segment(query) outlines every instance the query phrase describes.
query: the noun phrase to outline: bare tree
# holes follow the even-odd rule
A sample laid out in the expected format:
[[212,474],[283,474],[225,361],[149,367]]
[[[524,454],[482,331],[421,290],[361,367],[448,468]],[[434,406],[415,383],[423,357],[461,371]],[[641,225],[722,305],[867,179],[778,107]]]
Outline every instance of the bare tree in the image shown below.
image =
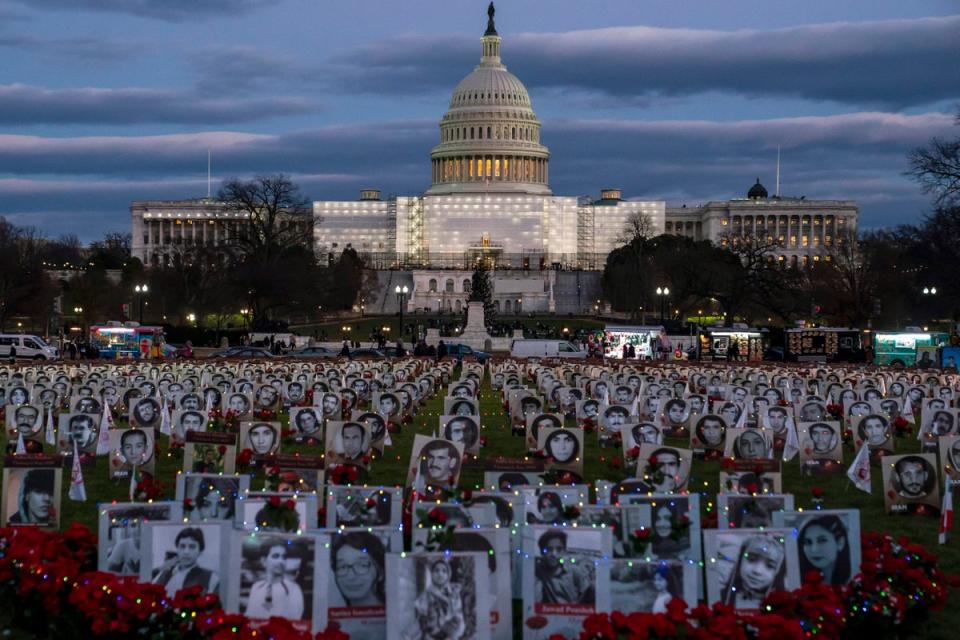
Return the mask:
[[650,239],[655,234],[655,227],[652,218],[647,214],[639,211],[630,214],[625,224],[624,228],[616,238],[617,242],[625,245],[638,241]]
[[297,186],[284,174],[260,176],[248,181],[233,179],[226,182],[218,193],[218,199],[226,205],[229,215],[227,219],[217,219],[227,238],[226,246],[241,260],[268,263],[285,249],[295,247],[310,247],[312,243],[313,218],[309,200],[301,195]]
[[[960,201],[960,138],[945,140],[934,138],[925,146],[914,149],[908,156],[911,167],[906,173],[914,178],[922,185],[924,192],[933,194],[937,205],[949,205]],[[956,124],[960,125],[960,111],[957,112]]]
[[872,314],[873,302],[879,290],[879,277],[873,263],[873,254],[866,242],[861,242],[853,231],[839,236],[826,252],[826,259],[815,263],[808,272],[811,291],[815,301],[826,314],[841,321],[849,326],[862,326]]

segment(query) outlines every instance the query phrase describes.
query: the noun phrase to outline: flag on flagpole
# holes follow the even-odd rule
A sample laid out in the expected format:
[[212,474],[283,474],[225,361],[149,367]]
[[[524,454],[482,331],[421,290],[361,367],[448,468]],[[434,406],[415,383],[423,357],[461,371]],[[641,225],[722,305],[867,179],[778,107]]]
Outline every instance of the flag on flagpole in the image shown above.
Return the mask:
[[790,461],[796,456],[800,449],[796,427],[792,420],[787,426],[787,435],[782,456],[783,461]]
[[940,545],[946,544],[950,532],[953,526],[953,510],[952,487],[952,480],[948,477],[945,482],[945,487],[941,513],[941,517],[938,541]]
[[134,501],[134,498],[139,480],[137,472],[137,466],[134,462],[130,475],[129,496],[130,501]]
[[847,476],[857,488],[868,493],[872,493],[871,480],[870,457],[869,449],[868,445],[863,444],[847,472]]
[[104,401],[103,408],[98,435],[98,439],[96,451],[96,455],[106,455],[110,452],[109,441],[109,428],[113,421],[111,411],[108,404]]
[[171,435],[171,424],[170,415],[167,404],[166,398],[164,396],[161,407],[161,414],[160,433],[169,436]]
[[74,447],[70,486],[68,496],[71,500],[84,502],[87,500],[85,488],[85,484],[81,466],[79,448],[77,439],[73,439],[74,443]]
[[23,455],[27,453],[26,450],[23,435],[18,429],[18,435],[16,445],[16,452],[15,450],[16,455]]
[[45,432],[45,440],[48,445],[52,445],[56,444],[53,420],[53,406],[49,406],[47,410]]

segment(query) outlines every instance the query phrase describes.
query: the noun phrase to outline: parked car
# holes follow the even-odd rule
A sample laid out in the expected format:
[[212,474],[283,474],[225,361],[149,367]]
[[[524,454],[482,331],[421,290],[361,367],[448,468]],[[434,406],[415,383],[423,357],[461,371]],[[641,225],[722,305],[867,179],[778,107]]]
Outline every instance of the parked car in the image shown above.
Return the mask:
[[358,358],[381,359],[387,356],[382,351],[371,348],[358,348],[350,350],[350,358]]
[[215,352],[208,357],[213,358],[256,358],[271,359],[276,357],[266,349],[258,347],[233,347]]
[[447,355],[457,358],[459,360],[469,356],[475,357],[478,362],[484,363],[490,358],[490,354],[483,351],[475,350],[470,346],[462,344],[446,344]]
[[317,346],[307,347],[294,351],[289,352],[287,355],[294,358],[334,358],[339,355],[339,351],[325,347]]

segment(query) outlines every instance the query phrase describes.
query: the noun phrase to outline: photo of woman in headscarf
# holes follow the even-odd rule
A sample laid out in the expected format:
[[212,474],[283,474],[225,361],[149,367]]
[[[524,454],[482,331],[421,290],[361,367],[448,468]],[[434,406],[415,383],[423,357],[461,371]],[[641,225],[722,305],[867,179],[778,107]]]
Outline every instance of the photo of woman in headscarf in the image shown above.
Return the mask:
[[733,569],[722,589],[720,599],[722,603],[738,609],[757,609],[770,592],[786,590],[786,550],[782,541],[772,534],[756,533],[743,539],[734,564]]

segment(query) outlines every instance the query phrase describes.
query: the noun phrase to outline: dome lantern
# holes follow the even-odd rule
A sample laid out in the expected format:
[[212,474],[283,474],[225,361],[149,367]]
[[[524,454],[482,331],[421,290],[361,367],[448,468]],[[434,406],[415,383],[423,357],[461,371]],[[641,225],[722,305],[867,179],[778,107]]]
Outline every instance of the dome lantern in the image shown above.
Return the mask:
[[764,186],[760,182],[759,178],[757,178],[756,182],[749,190],[747,196],[749,199],[754,200],[764,199],[768,198],[768,192]]

